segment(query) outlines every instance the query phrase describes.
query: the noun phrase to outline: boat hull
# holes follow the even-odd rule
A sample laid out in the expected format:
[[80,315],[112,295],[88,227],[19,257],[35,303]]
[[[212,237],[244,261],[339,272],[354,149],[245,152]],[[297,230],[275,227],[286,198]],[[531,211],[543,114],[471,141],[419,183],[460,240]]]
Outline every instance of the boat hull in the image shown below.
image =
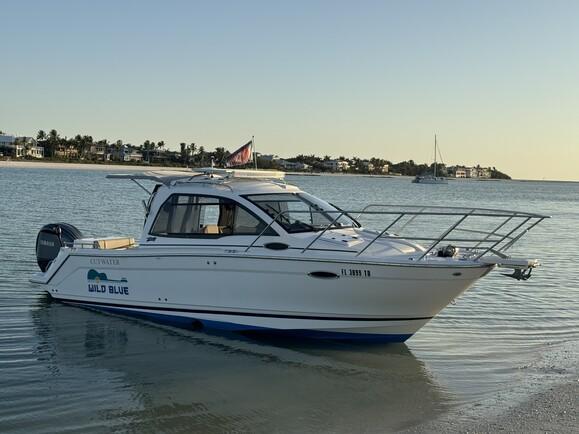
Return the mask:
[[133,315],[192,328],[204,327],[239,331],[280,332],[314,337],[349,339],[353,338],[400,342],[410,337],[446,306],[493,267],[486,265],[457,267],[447,266],[370,264],[310,259],[304,260],[244,256],[196,255],[135,255],[120,253],[113,255],[75,254],[64,258],[44,285],[53,299],[117,313]]
[[442,178],[430,178],[427,177],[423,178],[417,178],[412,180],[412,183],[427,184],[446,184],[448,183],[446,179]]

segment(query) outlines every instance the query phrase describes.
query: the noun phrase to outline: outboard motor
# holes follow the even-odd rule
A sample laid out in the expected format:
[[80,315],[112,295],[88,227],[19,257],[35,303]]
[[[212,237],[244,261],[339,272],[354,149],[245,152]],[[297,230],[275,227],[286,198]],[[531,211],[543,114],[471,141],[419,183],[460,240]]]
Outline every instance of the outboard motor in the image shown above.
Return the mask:
[[75,240],[83,237],[81,232],[75,226],[65,223],[57,223],[44,225],[38,234],[36,242],[36,253],[38,265],[43,272],[47,270],[51,263],[57,256],[61,247],[67,246],[71,246]]

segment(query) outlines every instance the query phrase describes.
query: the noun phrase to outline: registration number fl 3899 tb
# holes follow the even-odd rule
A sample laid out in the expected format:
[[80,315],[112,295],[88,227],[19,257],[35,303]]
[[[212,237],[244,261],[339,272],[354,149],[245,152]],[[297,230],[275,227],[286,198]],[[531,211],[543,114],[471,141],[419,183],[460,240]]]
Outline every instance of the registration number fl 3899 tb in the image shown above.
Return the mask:
[[352,269],[342,268],[341,270],[341,274],[342,276],[355,277],[371,277],[371,273],[370,270],[364,269]]

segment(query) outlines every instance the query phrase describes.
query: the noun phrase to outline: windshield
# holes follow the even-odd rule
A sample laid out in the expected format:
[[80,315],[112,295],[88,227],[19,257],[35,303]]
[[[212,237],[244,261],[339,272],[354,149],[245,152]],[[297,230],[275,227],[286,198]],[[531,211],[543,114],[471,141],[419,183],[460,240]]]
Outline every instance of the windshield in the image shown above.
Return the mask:
[[334,223],[334,221],[342,212],[335,207],[307,193],[282,193],[278,194],[265,194],[244,196],[250,201],[267,213],[273,218],[277,218],[277,222],[289,233],[316,231],[322,230],[326,228],[336,228],[357,227],[358,225],[350,218],[346,215],[342,215]]

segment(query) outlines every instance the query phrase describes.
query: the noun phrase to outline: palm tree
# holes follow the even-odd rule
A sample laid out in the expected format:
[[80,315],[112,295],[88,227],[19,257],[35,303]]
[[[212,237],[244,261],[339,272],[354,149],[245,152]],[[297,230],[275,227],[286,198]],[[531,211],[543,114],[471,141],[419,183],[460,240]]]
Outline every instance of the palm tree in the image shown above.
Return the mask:
[[85,157],[88,151],[89,153],[91,149],[94,142],[93,141],[93,137],[88,135],[84,135],[81,140],[82,144],[82,150],[81,157]]
[[186,166],[188,166],[188,150],[187,146],[185,142],[181,142],[180,145],[180,152],[182,164],[183,164]]
[[150,163],[150,153],[153,146],[154,148],[154,143],[152,143],[148,140],[147,140],[143,143],[142,147],[147,156],[146,160]]
[[113,150],[112,155],[113,153],[114,157],[120,161],[122,161],[121,155],[121,151],[123,147],[123,141],[119,139],[118,139],[113,146]]
[[54,129],[52,129],[49,133],[46,143],[46,147],[47,153],[49,157],[53,157],[56,155],[56,151],[59,141],[59,136],[58,132]]
[[77,151],[79,155],[82,155],[84,150],[83,147],[83,140],[81,135],[79,134],[78,134],[74,137],[75,138],[70,140],[71,143]]
[[203,167],[205,155],[206,154],[205,150],[203,146],[200,146],[198,150],[199,162],[199,164],[202,168]]
[[215,162],[217,165],[221,165],[223,164],[226,157],[226,152],[224,147],[217,147],[215,150],[214,157],[215,155]]
[[36,137],[38,141],[43,141],[47,139],[47,136],[44,130],[39,130]]

